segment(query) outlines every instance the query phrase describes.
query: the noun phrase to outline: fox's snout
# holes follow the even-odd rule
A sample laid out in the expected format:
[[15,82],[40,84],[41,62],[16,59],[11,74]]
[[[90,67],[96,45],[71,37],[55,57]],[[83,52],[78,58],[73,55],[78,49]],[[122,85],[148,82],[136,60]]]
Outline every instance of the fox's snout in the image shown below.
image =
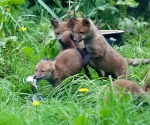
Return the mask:
[[37,79],[37,76],[35,75],[34,74],[33,79]]
[[60,42],[62,42],[62,39],[60,38],[57,40]]
[[34,74],[33,79],[40,80],[43,78],[41,77],[37,77],[39,76],[35,75]]

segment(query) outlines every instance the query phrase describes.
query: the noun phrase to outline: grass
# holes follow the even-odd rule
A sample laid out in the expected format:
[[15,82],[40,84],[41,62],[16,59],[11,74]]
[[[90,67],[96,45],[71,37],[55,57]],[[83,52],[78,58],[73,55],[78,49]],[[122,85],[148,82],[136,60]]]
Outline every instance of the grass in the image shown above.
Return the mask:
[[[33,74],[36,63],[42,58],[47,57],[51,59],[55,57],[59,52],[59,45],[56,41],[54,37],[52,38],[48,37],[49,33],[52,29],[50,22],[46,19],[42,18],[40,21],[33,19],[35,17],[22,17],[21,22],[23,26],[29,29],[26,31],[20,31],[16,32],[16,37],[19,38],[15,41],[14,39],[7,40],[5,48],[1,48],[1,56],[4,60],[4,62],[0,64],[1,69],[0,74],[0,125],[31,125],[35,124],[42,125],[110,125],[118,125],[122,124],[126,125],[130,124],[131,125],[148,125],[150,117],[149,112],[150,109],[148,104],[144,100],[135,98],[131,96],[127,97],[122,96],[119,98],[115,98],[108,102],[103,99],[106,88],[109,84],[111,80],[102,78],[99,80],[97,75],[93,69],[90,70],[92,74],[92,78],[90,79],[85,76],[83,71],[75,76],[72,76],[64,80],[58,87],[54,88],[45,81],[41,81],[39,84],[39,92],[42,96],[43,100],[39,101],[40,105],[36,107],[33,105],[32,98],[33,95],[30,86],[30,84],[26,82],[26,77]],[[149,47],[149,39],[148,35],[150,32],[150,28],[145,32],[141,33],[137,36],[125,35],[124,37],[125,45],[120,47],[112,46],[120,53],[125,57],[130,58],[150,58]],[[148,68],[149,64],[145,65],[140,65],[135,67],[129,66],[131,74],[129,79],[138,83],[142,87],[145,79],[145,75]],[[83,88],[88,88],[89,91],[85,93],[80,93],[78,89]]]

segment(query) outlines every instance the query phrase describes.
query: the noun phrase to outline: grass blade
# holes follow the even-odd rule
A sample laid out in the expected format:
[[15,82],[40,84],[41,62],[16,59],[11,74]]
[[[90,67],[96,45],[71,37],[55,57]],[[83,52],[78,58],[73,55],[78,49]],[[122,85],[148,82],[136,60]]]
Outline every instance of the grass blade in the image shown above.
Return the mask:
[[60,20],[56,14],[45,4],[42,0],[37,0],[41,5],[42,6],[55,18],[57,19],[55,20]]

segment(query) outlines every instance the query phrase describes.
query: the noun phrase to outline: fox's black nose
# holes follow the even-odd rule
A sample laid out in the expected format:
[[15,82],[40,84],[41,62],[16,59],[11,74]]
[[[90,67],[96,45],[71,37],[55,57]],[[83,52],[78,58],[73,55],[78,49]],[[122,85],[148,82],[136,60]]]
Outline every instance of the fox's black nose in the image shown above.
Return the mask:
[[58,39],[59,42],[62,42],[62,39]]
[[34,79],[36,79],[38,77],[34,75],[33,78]]

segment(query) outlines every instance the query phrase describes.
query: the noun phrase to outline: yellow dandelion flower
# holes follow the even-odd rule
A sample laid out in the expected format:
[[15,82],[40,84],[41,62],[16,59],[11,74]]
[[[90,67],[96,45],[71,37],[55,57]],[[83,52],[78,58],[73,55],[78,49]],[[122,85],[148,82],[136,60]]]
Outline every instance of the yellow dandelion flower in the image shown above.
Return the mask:
[[88,91],[88,89],[86,88],[82,88],[78,90],[80,91],[78,92],[84,93]]
[[40,105],[41,104],[37,101],[34,101],[33,103],[34,107],[35,105],[36,107]]
[[26,27],[22,27],[18,30],[21,31],[26,31],[28,29]]
[[6,8],[6,9],[9,13],[10,9],[10,8]]

